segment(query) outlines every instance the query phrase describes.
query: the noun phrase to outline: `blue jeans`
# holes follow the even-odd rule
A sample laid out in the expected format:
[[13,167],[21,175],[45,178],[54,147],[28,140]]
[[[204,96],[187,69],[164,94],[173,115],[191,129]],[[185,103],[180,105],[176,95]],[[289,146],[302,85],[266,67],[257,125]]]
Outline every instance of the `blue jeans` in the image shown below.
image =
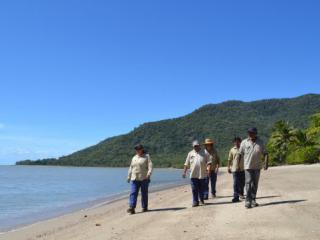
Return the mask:
[[208,198],[209,192],[209,181],[211,184],[211,192],[212,194],[216,194],[216,185],[217,177],[217,173],[213,172],[212,172],[209,179],[209,177],[206,177],[205,180],[205,185],[204,194],[204,198]]
[[199,204],[199,199],[200,197],[200,201],[204,201],[204,193],[205,179],[203,179],[191,178],[191,184],[193,199],[193,204]]
[[146,180],[140,181],[134,180],[136,181],[131,181],[131,192],[129,198],[129,204],[130,208],[136,208],[137,200],[140,187],[141,189],[141,200],[142,208],[145,208],[145,210],[148,206],[148,188],[150,180]]
[[234,192],[233,197],[237,199],[239,199],[239,195],[244,195],[244,189],[245,179],[245,175],[244,171],[239,171],[237,172],[233,172],[233,188]]

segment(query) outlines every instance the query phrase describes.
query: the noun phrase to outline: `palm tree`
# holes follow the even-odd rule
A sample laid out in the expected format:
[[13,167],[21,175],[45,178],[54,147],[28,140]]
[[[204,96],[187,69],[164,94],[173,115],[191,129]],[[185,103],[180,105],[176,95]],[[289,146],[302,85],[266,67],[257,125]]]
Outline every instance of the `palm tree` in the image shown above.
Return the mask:
[[296,129],[298,130],[295,130],[293,139],[292,144],[296,150],[298,148],[303,148],[316,145],[312,137],[311,137],[306,133],[308,132],[300,129]]
[[295,135],[296,130],[292,127],[290,126],[288,122],[282,120],[277,122],[276,122],[273,128],[273,131],[268,145],[273,151],[275,156],[280,164],[284,162],[286,157],[288,153],[290,144],[294,141]]
[[310,120],[310,124],[309,128],[308,128],[306,133],[308,137],[314,141],[318,148],[320,148],[319,145],[320,147],[320,113],[319,113],[311,116]]

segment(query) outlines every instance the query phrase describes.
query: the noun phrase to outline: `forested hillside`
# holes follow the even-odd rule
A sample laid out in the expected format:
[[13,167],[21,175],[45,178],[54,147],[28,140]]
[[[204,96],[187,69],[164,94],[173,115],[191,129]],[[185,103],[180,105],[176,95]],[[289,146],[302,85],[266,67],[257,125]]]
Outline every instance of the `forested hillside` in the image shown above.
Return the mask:
[[70,155],[61,157],[57,159],[46,159],[34,161],[27,160],[16,163],[21,164],[60,165],[85,166],[127,166],[133,154],[133,146],[137,143],[141,143],[145,145],[150,153],[154,162],[156,167],[181,167],[184,162],[187,153],[191,148],[191,143],[193,139],[198,139],[201,141],[208,137],[213,138],[216,142],[216,147],[223,160],[226,160],[226,156],[228,151],[231,146],[231,140],[234,136],[238,135],[242,137],[246,137],[246,129],[251,126],[255,126],[258,128],[260,137],[267,142],[272,130],[274,123],[280,120],[288,121],[293,126],[299,128],[306,128],[308,124],[308,120],[311,115],[320,111],[320,95],[314,94],[310,94],[299,97],[290,99],[274,99],[249,102],[233,101],[229,101],[218,104],[208,104],[183,117],[147,123],[143,124],[127,134],[106,139],[98,144],[74,153]]

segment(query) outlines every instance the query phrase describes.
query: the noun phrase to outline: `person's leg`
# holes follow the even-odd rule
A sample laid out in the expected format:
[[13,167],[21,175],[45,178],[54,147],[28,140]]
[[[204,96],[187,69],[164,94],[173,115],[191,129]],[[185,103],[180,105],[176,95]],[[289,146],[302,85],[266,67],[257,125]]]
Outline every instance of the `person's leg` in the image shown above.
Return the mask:
[[208,197],[206,198],[205,199],[204,192],[205,187],[206,189],[207,184],[206,179],[199,179],[199,196],[201,203],[204,203],[204,200],[207,199],[208,199]]
[[252,207],[251,206],[252,198],[252,180],[253,182],[252,175],[252,171],[254,170],[252,170],[248,169],[250,170],[245,170],[245,177],[246,193],[247,193],[246,198],[246,202],[245,206],[248,208]]
[[240,179],[239,186],[240,189],[239,190],[240,197],[241,195],[243,198],[244,194],[245,178],[245,173],[244,171],[240,171],[239,174],[239,181]]
[[233,192],[234,190],[232,202],[236,202],[239,201],[239,174],[238,172],[234,172],[233,175]]
[[260,170],[253,170],[253,174],[252,191],[251,195],[252,201],[253,208],[254,207],[259,205],[256,202],[256,196],[258,188],[259,181],[260,177]]
[[134,209],[136,208],[138,194],[140,186],[140,182],[138,181],[131,181],[131,190],[129,198],[129,208],[128,212],[133,213],[134,213]]
[[207,200],[209,195],[209,177],[206,177],[203,182],[203,198]]
[[216,188],[217,174],[216,172],[212,172],[210,177],[211,185],[211,190],[212,196],[215,196],[216,194]]
[[198,180],[200,179],[192,178],[191,179],[191,184],[193,199],[193,206],[199,205],[199,197],[198,184]]
[[148,208],[148,194],[149,180],[143,180],[141,183],[141,202],[143,210],[146,211]]

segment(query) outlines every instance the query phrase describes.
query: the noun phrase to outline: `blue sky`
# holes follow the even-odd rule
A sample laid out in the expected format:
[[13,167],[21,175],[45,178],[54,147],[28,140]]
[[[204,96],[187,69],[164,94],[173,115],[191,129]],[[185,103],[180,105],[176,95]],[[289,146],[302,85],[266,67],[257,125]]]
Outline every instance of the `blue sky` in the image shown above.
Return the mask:
[[107,137],[125,133],[144,122],[176,117],[190,112],[204,104],[236,99],[247,101],[266,98],[292,97],[308,93],[320,93],[320,14],[320,2],[307,0],[211,1],[168,0],[122,1],[39,0],[21,1],[10,0],[0,2],[0,80],[1,86],[0,103],[0,164],[11,164],[17,160],[29,158],[57,157],[93,144]]

